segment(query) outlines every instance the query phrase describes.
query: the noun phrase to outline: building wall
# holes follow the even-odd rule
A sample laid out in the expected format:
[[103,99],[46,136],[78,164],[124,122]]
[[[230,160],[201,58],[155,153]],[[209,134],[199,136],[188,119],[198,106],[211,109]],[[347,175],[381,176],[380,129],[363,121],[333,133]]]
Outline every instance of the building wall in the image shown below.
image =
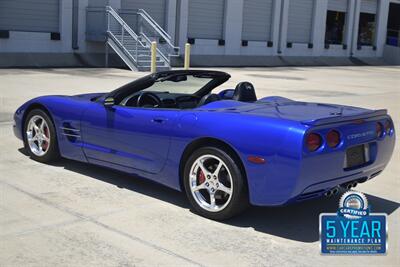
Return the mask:
[[[386,34],[386,27],[388,12],[389,0],[379,0],[376,18],[376,50],[372,47],[357,47],[358,25],[361,2],[366,0],[348,0],[348,14],[346,28],[346,34],[347,46],[344,50],[342,45],[330,45],[328,49],[324,47],[326,15],[328,7],[328,0],[320,0],[314,1],[314,8],[312,14],[312,25],[310,41],[311,45],[304,43],[291,43],[291,47],[288,47],[288,35],[289,13],[291,1],[297,0],[274,0],[273,9],[272,47],[267,47],[266,42],[249,41],[247,46],[243,46],[241,32],[243,0],[237,0],[235,1],[228,1],[225,13],[224,30],[225,46],[219,45],[218,40],[206,39],[196,39],[192,47],[192,51],[193,55],[230,55],[241,56],[245,55],[264,56],[282,55],[283,56],[301,56],[316,57],[320,56],[333,57],[347,57],[351,56],[360,57],[382,57]],[[182,47],[187,40],[188,17],[188,4],[189,0],[181,0],[181,13],[179,39],[179,46]]]
[[0,38],[0,53],[97,53],[104,52],[104,44],[92,42],[88,42],[86,39],[86,10],[88,6],[95,7],[103,7],[107,4],[111,5],[118,9],[120,6],[120,0],[77,0],[79,4],[78,15],[78,49],[73,49],[72,44],[72,12],[73,0],[54,0],[59,2],[60,11],[59,14],[59,26],[60,40],[51,40],[50,38],[51,32],[36,32],[14,31],[9,31],[9,38]]
[[22,52],[61,53],[71,52],[71,36],[72,14],[72,0],[60,0],[59,9],[60,7],[59,26],[59,31],[61,35],[61,40],[50,40],[50,32],[35,32],[13,31],[9,31],[9,39],[0,38],[0,52],[6,52],[10,53],[15,52]]
[[[294,0],[272,0],[271,25],[269,36],[269,42],[248,40],[245,45],[242,39],[243,7],[245,0],[227,0],[224,5],[224,12],[222,30],[222,39],[207,39],[195,38],[192,48],[192,55],[196,56],[209,55],[240,58],[250,57],[275,57],[279,56],[292,57],[344,57],[382,57],[385,42],[389,3],[396,0],[378,0],[378,5],[376,17],[376,47],[357,47],[358,26],[361,2],[370,0],[348,0],[346,32],[346,49],[341,45],[330,45],[328,50],[325,46],[325,28],[328,0],[315,0],[312,12],[312,19],[310,43],[298,43],[294,42],[288,45],[288,32],[290,5]],[[58,0],[60,9],[59,26],[60,40],[51,40],[49,32],[37,32],[9,31],[9,38],[0,38],[0,53],[8,53],[85,54],[104,53],[104,43],[86,40],[87,12],[87,7],[103,7],[108,4],[118,11],[121,7],[121,0],[79,0],[78,29],[78,46],[73,48],[72,41],[72,14],[73,0]],[[165,28],[181,48],[183,54],[185,44],[188,40],[189,10],[189,0],[167,0],[165,7]]]

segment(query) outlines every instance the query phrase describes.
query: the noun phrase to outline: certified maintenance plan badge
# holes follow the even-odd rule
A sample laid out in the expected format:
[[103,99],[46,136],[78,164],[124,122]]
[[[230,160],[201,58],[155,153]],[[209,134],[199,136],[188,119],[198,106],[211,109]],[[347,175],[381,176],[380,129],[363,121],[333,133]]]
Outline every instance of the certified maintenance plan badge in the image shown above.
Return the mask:
[[330,254],[385,254],[387,249],[387,215],[383,213],[370,213],[370,208],[366,196],[362,193],[354,191],[349,191],[344,193],[339,202],[339,208],[337,213],[324,213],[320,215],[320,231],[321,253],[325,255]]

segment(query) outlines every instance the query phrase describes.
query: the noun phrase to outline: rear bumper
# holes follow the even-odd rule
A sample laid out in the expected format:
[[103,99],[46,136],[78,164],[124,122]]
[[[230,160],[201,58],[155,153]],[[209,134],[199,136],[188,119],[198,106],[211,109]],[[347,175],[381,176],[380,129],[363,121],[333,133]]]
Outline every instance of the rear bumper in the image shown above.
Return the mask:
[[375,168],[374,168],[358,172],[358,173],[341,177],[336,178],[308,186],[301,194],[289,200],[288,203],[297,202],[303,201],[324,196],[324,194],[333,188],[340,186],[344,187],[346,185],[353,182],[362,183],[367,181],[375,177],[381,173],[386,166],[380,166]]
[[321,197],[323,197],[325,193],[334,188],[340,186],[355,182],[360,183],[366,182],[379,175],[383,171],[387,164],[382,165],[376,165],[365,168],[354,173],[332,178],[327,176],[325,178],[321,178],[319,182],[311,184],[308,181],[310,177],[300,176],[283,180],[279,178],[273,181],[265,183],[265,177],[261,179],[264,189],[262,191],[260,186],[250,184],[250,187],[254,186],[254,189],[250,189],[250,199],[250,204],[258,206],[281,206],[293,203]]
[[348,170],[344,168],[345,157],[347,146],[345,146],[340,149],[318,153],[308,157],[284,156],[277,156],[262,168],[246,164],[246,171],[247,169],[251,204],[259,206],[277,206],[289,204],[295,202],[321,197],[326,192],[338,186],[351,182],[365,182],[375,177],[383,171],[390,159],[392,155],[395,143],[395,134],[388,136],[381,140],[373,140],[364,143],[371,144],[371,161],[359,167]]

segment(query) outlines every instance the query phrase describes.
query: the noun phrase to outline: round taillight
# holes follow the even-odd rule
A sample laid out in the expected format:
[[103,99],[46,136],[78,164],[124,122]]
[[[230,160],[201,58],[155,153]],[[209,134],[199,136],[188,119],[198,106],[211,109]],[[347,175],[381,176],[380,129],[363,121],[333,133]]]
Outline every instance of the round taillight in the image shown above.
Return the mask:
[[306,145],[308,149],[308,150],[312,152],[317,150],[322,144],[322,139],[320,135],[315,133],[311,133],[307,135],[306,140]]
[[332,130],[328,132],[326,136],[326,141],[329,147],[333,148],[337,147],[340,143],[341,142],[340,138],[340,134],[339,132],[335,130]]
[[388,120],[387,120],[384,125],[384,130],[385,128],[386,135],[390,135],[391,134],[392,126],[391,122]]
[[378,138],[382,137],[383,133],[383,127],[381,123],[379,122],[377,122],[376,125],[376,134]]

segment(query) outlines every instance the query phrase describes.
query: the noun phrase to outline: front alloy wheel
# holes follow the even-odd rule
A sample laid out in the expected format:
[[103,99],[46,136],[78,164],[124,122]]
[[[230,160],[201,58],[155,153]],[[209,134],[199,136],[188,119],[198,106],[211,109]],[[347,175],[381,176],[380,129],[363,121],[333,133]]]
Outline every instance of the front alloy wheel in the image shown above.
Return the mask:
[[51,119],[47,113],[40,109],[35,109],[30,111],[26,118],[24,125],[24,144],[30,156],[34,159],[38,161],[46,163],[57,159],[60,157],[58,145],[55,128]]
[[44,118],[39,115],[35,115],[30,118],[26,131],[26,135],[29,148],[34,155],[41,157],[47,153],[50,146],[50,132],[49,127],[47,123]]

